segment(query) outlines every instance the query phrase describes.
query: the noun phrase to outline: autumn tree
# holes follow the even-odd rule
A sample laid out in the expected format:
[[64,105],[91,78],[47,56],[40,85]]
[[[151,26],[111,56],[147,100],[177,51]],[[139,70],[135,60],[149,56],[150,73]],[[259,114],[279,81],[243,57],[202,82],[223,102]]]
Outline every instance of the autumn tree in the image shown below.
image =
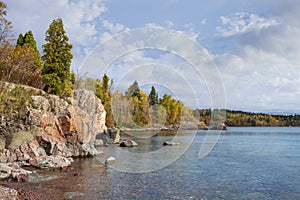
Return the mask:
[[9,44],[3,44],[0,48],[0,80],[4,81],[11,82],[18,84],[23,84],[38,88],[43,88],[43,84],[41,80],[41,70],[40,66],[36,65],[35,61],[36,61],[36,53],[29,48],[19,46],[15,47]]
[[72,45],[68,43],[69,39],[64,28],[62,19],[58,18],[57,20],[53,20],[49,27],[46,33],[46,37],[45,39],[47,43],[42,46],[44,55],[43,56],[44,66],[42,72],[43,77],[43,81],[46,85],[44,90],[49,93],[52,93],[63,97],[70,96],[72,91],[73,86],[75,79],[75,74],[70,72],[71,61],[73,57],[71,51]]
[[139,126],[143,126],[141,127],[148,125],[150,122],[149,107],[149,103],[148,98],[146,93],[140,90],[139,95],[133,96],[130,99],[130,110],[132,115],[133,121]]
[[6,12],[7,6],[3,1],[0,1],[0,45],[4,43],[9,43],[13,36],[12,29],[12,22],[6,19],[7,11]]
[[121,92],[120,92],[117,91],[112,94],[112,99],[111,106],[114,119],[115,120],[117,125],[123,127],[127,127],[134,128],[134,124],[129,108],[129,103],[128,99],[124,96],[123,96]]
[[20,46],[22,47],[31,49],[35,55],[36,59],[34,64],[35,64],[40,67],[41,70],[42,68],[42,62],[40,53],[37,47],[36,42],[33,35],[32,31],[29,31],[24,34],[25,35],[19,34],[19,36],[17,42],[17,47]]
[[181,111],[183,106],[182,102],[179,101],[174,99],[172,96],[165,94],[161,100],[160,98],[160,105],[161,105],[165,108],[166,112],[166,123],[169,124],[176,124],[180,123],[181,117]]

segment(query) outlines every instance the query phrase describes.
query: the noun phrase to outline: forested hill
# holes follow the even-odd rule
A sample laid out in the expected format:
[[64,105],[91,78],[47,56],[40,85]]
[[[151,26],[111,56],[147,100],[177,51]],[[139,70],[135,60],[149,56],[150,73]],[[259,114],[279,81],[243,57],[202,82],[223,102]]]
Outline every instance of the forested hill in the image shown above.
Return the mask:
[[254,113],[238,111],[227,110],[226,115],[226,124],[229,126],[300,126],[300,115],[274,115],[259,113]]
[[[271,114],[257,113],[240,111],[230,110],[226,110],[226,115],[225,124],[228,126],[282,126],[300,126],[300,115],[298,114],[273,115]],[[209,109],[197,109],[196,112],[199,112],[200,120],[201,121],[208,122],[210,119],[211,110]]]

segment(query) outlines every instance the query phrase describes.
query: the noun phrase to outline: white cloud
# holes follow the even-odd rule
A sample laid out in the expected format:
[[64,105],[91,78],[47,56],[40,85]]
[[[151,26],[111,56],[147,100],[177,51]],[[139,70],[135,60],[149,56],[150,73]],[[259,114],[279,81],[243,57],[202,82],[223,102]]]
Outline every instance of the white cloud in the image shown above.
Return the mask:
[[165,23],[168,29],[169,28],[173,28],[175,26],[174,22],[170,21],[171,20],[166,20]]
[[103,27],[110,31],[111,34],[115,34],[123,31],[129,30],[130,29],[124,26],[125,25],[119,24],[120,23],[114,24],[112,23],[107,20],[103,20]]
[[237,12],[227,17],[221,16],[220,18],[221,24],[222,25],[217,27],[217,31],[221,37],[228,37],[253,31],[258,31],[279,24],[278,20],[271,18],[266,18],[261,16],[257,14],[251,14],[243,12]]
[[270,9],[269,16],[275,16],[272,18],[267,18],[257,14],[239,13],[235,13],[227,17],[220,17],[222,25],[217,28],[218,37],[218,41],[228,45],[230,51],[219,53],[213,57],[221,72],[225,84],[228,107],[241,110],[246,110],[263,112],[270,111],[270,112],[277,111],[300,112],[300,105],[298,100],[300,97],[300,70],[299,66],[300,60],[300,40],[299,36],[300,32],[300,24],[296,19],[300,17],[299,11],[300,7],[293,1],[279,1],[271,5],[274,7]]
[[229,108],[245,110],[245,108],[255,111],[275,111],[278,109],[296,112],[300,111],[299,103],[296,99],[300,98],[299,88],[300,82],[300,70],[298,65],[292,65],[289,59],[274,52],[270,52],[250,46],[245,46],[239,49],[241,51],[234,54],[227,53],[214,56],[214,60],[217,64],[221,72],[226,90],[227,104]]
[[201,19],[201,24],[204,25],[207,23],[207,18],[206,18],[202,20]]

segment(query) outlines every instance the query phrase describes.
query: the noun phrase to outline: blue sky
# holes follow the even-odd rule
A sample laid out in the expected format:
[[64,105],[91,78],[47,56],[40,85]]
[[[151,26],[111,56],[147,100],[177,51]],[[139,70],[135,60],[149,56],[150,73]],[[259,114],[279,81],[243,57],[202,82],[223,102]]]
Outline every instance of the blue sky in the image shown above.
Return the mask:
[[[203,47],[219,72],[221,84],[224,88],[226,107],[232,109],[260,112],[287,112],[300,113],[300,36],[300,4],[298,0],[213,0],[209,1],[195,0],[166,0],[162,1],[154,0],[88,0],[84,1],[56,0],[51,1],[41,0],[4,0],[8,6],[8,17],[13,23],[16,36],[29,30],[33,31],[39,47],[44,43],[45,32],[53,19],[62,17],[67,33],[73,46],[74,57],[72,69],[81,71],[85,61],[98,45],[115,35],[138,28],[149,27],[158,27],[168,29],[189,38]],[[146,50],[140,50],[121,57],[106,71],[117,83],[115,89],[122,90],[127,87],[132,78],[142,82],[141,87],[149,88],[152,83],[156,84],[161,88],[166,88],[161,92],[178,93],[178,97],[184,95],[183,101],[192,107],[211,107],[212,92],[210,91],[205,78],[193,76],[193,72],[190,66],[186,65],[170,52],[164,53],[158,51],[153,53]],[[165,80],[164,84],[150,76],[145,76],[145,72]],[[185,44],[181,44],[183,49],[189,49]],[[196,98],[198,103],[192,100]],[[163,69],[159,74],[159,69]],[[184,89],[189,87],[193,89]]]

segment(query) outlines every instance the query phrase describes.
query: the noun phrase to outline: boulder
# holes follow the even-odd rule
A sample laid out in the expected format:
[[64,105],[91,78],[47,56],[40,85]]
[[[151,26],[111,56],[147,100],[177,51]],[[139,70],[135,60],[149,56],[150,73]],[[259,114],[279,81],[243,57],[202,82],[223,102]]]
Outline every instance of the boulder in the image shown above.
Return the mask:
[[165,146],[175,146],[181,144],[179,143],[174,142],[166,141],[162,144]]
[[102,151],[98,151],[94,146],[95,145],[87,144],[83,144],[82,147],[83,150],[89,154],[87,155],[91,155],[93,156],[103,153]]
[[32,157],[29,161],[29,164],[35,167],[42,169],[62,169],[66,168],[71,165],[71,164],[73,160],[66,158],[62,156],[56,155],[55,156],[51,155],[52,156],[41,156],[33,158]]
[[117,128],[111,128],[113,129],[108,129],[109,138],[111,139],[113,144],[118,144],[120,141],[120,130]]
[[11,178],[20,182],[23,181],[28,181],[28,176],[33,172],[25,170],[20,167],[17,163],[0,163],[0,179],[7,179]]
[[119,145],[121,147],[134,147],[138,145],[135,141],[131,140],[123,140],[125,141],[121,141]]
[[94,145],[95,147],[100,146],[104,146],[104,141],[101,139],[96,139],[94,143]]
[[113,144],[118,144],[119,143],[121,138],[120,135],[120,130],[118,129],[117,133],[114,135]]
[[199,122],[198,127],[199,130],[207,130],[210,128],[203,122]]
[[105,162],[105,164],[110,164],[116,160],[114,157],[111,156],[107,158]]

